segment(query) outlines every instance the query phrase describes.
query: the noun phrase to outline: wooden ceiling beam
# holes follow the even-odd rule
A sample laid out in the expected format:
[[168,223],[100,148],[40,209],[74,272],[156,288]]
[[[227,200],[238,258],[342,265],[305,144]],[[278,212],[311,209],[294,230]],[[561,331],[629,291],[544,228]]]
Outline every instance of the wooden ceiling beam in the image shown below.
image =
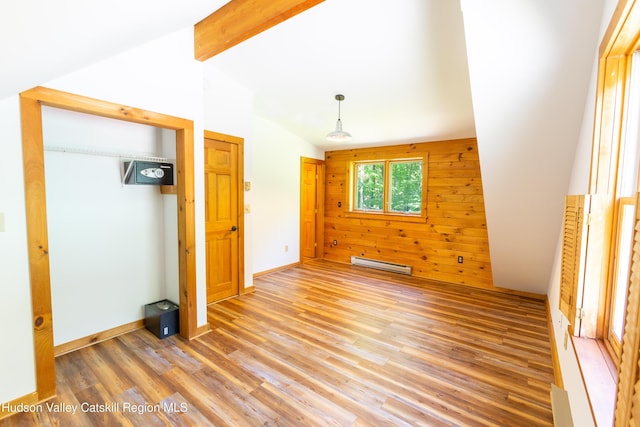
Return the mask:
[[324,1],[325,0],[231,0],[225,5],[198,23],[194,27],[194,37],[195,45],[194,49],[195,59],[204,61],[227,49],[240,43]]

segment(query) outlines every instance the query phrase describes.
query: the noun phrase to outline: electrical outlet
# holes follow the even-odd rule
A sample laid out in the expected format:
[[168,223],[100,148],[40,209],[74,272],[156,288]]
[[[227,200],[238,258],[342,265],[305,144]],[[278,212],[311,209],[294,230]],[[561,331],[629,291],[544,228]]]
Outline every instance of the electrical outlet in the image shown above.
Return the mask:
[[333,240],[333,245],[336,246],[337,246],[338,243],[337,240]]
[[287,252],[288,252],[288,245],[285,245],[284,247],[284,251]]
[[463,256],[458,256],[458,263],[463,263]]

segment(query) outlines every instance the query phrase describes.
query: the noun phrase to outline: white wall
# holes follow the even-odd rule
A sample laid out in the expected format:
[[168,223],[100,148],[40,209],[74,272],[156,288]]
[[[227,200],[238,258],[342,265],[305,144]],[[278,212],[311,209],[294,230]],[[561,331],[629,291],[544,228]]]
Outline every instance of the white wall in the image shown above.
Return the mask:
[[[204,97],[204,126],[206,130],[244,138],[244,181],[252,182],[252,153],[253,131],[252,121],[253,111],[253,94],[247,89],[228,76],[212,66],[205,64]],[[244,287],[247,288],[253,286],[253,263],[251,245],[252,227],[251,214],[245,214],[244,225],[244,238],[245,242],[244,263],[245,268]],[[251,206],[253,191],[244,192],[244,204]]]
[[461,0],[463,10],[484,191],[495,285],[547,294],[564,384],[569,394],[574,425],[583,426],[594,425],[578,365],[571,344],[564,348],[564,336],[568,323],[558,311],[561,224],[564,196],[569,193],[585,193],[588,187],[597,67],[596,62],[599,43],[617,0],[524,0],[516,2],[508,0],[473,1]]
[[299,262],[299,197],[300,156],[323,159],[325,155],[322,151],[270,121],[263,118],[254,111],[254,94],[240,83],[217,69],[214,65],[208,63],[205,67],[206,82],[205,87],[205,129],[241,137],[245,139],[245,181],[251,182],[251,190],[245,193],[245,203],[251,211],[245,214],[245,286],[251,286],[253,274]]
[[298,262],[300,257],[300,156],[324,160],[323,152],[268,120],[254,116],[255,136],[253,147],[253,190],[252,219],[254,231],[252,240],[253,252],[254,272],[261,272]]
[[[162,204],[162,214],[168,231],[163,231],[164,259],[165,259],[164,270],[165,287],[163,297],[168,299],[179,304],[179,262],[177,262],[179,255],[179,243],[177,229],[175,233],[171,232],[173,225],[178,223],[177,200],[177,195],[167,195],[161,196]],[[176,135],[175,131],[166,129],[158,129],[160,142],[162,146],[161,156],[170,159],[176,159]]]
[[496,286],[544,294],[553,268],[554,252],[561,223],[564,196],[569,181],[582,119],[593,59],[596,50],[603,0],[494,0],[484,1],[460,0],[463,13],[480,159],[494,282]]
[[[582,426],[593,425],[587,394],[571,342],[564,348],[564,337],[567,330],[568,321],[559,309],[561,254],[561,234],[558,234],[553,270],[549,280],[547,294],[550,308],[555,340],[558,348],[558,356],[565,388],[568,391],[574,424]],[[584,194],[588,192],[593,133],[598,65],[597,51],[593,53],[591,75],[589,86],[589,90],[583,114],[582,124],[571,172],[571,178],[565,194]],[[598,40],[601,40],[617,4],[617,0],[605,0]]]
[[[195,165],[203,164],[202,139],[197,137],[203,133],[203,65],[193,59],[193,29],[189,27],[173,34],[42,85],[60,90],[193,120],[195,135]],[[26,218],[24,210],[24,196],[19,113],[17,96],[0,101],[1,124],[0,129],[0,176],[3,180],[0,190],[0,211],[5,213],[7,231],[0,233],[0,299],[11,302],[0,313],[0,323],[12,326],[3,333],[3,349],[0,353],[0,401],[4,402],[21,397],[35,390],[30,296],[28,274],[28,258],[26,246]],[[196,244],[197,322],[199,326],[206,324],[206,286],[204,264],[204,237],[203,170],[195,167],[196,195]]]
[[31,324],[31,310],[26,231],[26,221],[21,146],[19,105],[18,96],[0,100],[0,115],[1,119],[0,132],[0,212],[4,217],[4,231],[0,231],[0,301],[4,302],[0,311],[0,324],[5,325],[2,335],[2,350],[0,350],[0,402],[5,402],[35,391],[33,336]]
[[[167,266],[172,266],[171,271],[176,271],[178,263],[177,246],[165,257],[165,235],[173,234],[173,241],[177,241],[177,223],[164,220],[165,203],[172,204],[173,212],[177,210],[175,196],[162,196],[157,186],[135,185],[123,185],[121,178],[122,160],[117,154],[124,156],[162,156],[162,134],[158,128],[45,107],[43,111],[43,134],[45,147],[58,147],[94,151],[100,153],[114,153],[114,157],[45,150],[45,166],[50,267],[55,346],[64,343],[141,319],[144,315],[143,306],[166,297],[167,281],[165,275]],[[172,286],[178,294],[178,281],[173,279]]]
[[196,166],[203,164],[203,140],[197,136],[203,134],[203,68],[201,63],[193,59],[193,29],[189,27],[94,65],[43,85],[53,88],[99,99],[193,120],[194,124],[195,205],[196,217],[196,272],[197,294],[197,322],[199,326],[206,324],[206,277],[204,267],[204,188],[203,169]]

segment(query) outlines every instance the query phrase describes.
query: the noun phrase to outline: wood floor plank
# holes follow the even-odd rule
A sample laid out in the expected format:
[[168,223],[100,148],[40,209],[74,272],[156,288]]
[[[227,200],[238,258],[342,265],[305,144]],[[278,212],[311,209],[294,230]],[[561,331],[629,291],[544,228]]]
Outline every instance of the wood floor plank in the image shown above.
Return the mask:
[[193,407],[207,419],[211,425],[217,425],[224,426],[229,425],[223,418],[226,405],[225,402],[219,402],[213,391],[206,390],[199,382],[195,382],[192,378],[177,369],[165,372],[162,377],[170,387],[182,395],[189,403],[190,408]]
[[[135,426],[154,426],[159,427],[166,426],[169,421],[161,407],[150,404],[144,396],[142,396],[136,387],[133,387],[114,397],[115,402],[123,402],[123,406],[117,409],[123,413],[129,423]],[[124,405],[126,401],[126,406]]]
[[110,366],[117,365],[121,367],[123,374],[127,378],[137,387],[139,391],[145,395],[150,403],[157,403],[173,393],[174,391],[163,382],[158,380],[159,376],[148,363],[154,364],[154,359],[148,360],[140,357],[133,351],[123,344],[119,338],[117,338],[98,344],[99,348],[104,359],[107,360]]
[[168,420],[168,425],[179,427],[205,426],[210,424],[210,421],[192,405],[179,393],[176,392],[160,402],[165,407],[171,408],[172,410],[163,412]]
[[103,385],[109,395],[117,395],[135,386],[128,376],[119,364],[109,363],[110,360],[103,357],[100,350],[97,346],[91,346],[85,351],[75,354],[82,360],[83,366],[87,366],[93,374],[98,382]]
[[268,424],[274,422],[278,419],[278,414],[262,402],[254,398],[250,393],[256,389],[250,390],[236,383],[227,380],[225,376],[221,375],[216,371],[207,367],[193,376],[209,390],[215,390],[217,396],[227,402],[233,402],[233,411],[237,413],[240,417],[251,425]]
[[121,426],[133,426],[134,424],[127,418],[101,384],[95,384],[76,393],[77,400],[81,403],[80,411],[86,415],[89,421],[89,425],[107,427],[116,425]]
[[533,298],[443,283],[322,261],[314,261],[254,279],[255,292],[209,306],[207,316],[212,331],[190,342],[176,335],[160,340],[144,328],[60,357],[56,360],[58,396],[50,402],[70,405],[118,403],[117,412],[22,413],[0,421],[0,426],[80,425],[269,426],[314,426],[318,425],[363,426],[551,426],[552,422],[549,393],[553,376],[545,302]]

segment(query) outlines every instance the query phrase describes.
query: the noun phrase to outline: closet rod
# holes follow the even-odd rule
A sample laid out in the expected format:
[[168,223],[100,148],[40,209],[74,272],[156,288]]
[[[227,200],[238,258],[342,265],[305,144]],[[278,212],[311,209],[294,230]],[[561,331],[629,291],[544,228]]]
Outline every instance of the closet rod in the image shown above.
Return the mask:
[[102,151],[84,148],[51,146],[44,146],[44,151],[62,152],[67,153],[91,155],[95,156],[114,157],[131,160],[136,160],[169,163],[173,162],[175,160],[163,157],[127,154],[106,151]]

